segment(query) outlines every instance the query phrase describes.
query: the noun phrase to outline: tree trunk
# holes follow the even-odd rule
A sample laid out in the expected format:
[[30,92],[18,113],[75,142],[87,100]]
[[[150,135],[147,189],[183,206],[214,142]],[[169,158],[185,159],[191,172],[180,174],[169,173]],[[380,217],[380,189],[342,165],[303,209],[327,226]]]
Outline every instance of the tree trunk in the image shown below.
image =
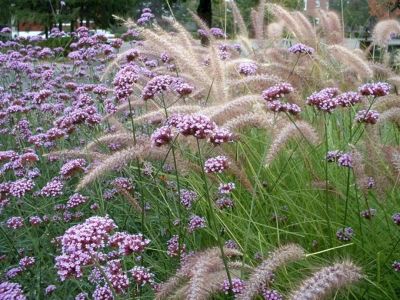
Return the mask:
[[76,21],[77,20],[71,20],[70,25],[70,31],[73,32],[75,28],[74,29]]
[[63,26],[62,21],[59,21],[59,22],[58,26],[60,31],[63,31]]
[[49,31],[48,26],[45,26],[45,31],[44,29],[45,33],[45,38],[47,39],[49,35]]
[[197,13],[202,20],[210,27],[212,26],[212,0],[200,0],[197,10]]

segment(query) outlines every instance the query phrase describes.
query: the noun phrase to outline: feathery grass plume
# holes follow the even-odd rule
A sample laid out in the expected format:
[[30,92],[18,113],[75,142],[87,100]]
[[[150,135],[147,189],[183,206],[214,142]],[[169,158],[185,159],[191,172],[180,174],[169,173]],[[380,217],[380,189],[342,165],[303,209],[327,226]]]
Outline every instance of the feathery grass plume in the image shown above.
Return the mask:
[[261,74],[259,75],[255,75],[247,76],[241,79],[229,81],[227,84],[229,89],[236,89],[241,85],[251,85],[255,84],[261,86],[259,87],[265,89],[267,84],[267,86],[272,85],[279,83],[283,81],[281,78],[272,74]]
[[364,162],[362,154],[353,146],[351,146],[352,150],[351,149],[351,154],[353,170],[356,180],[357,185],[364,195],[368,195],[368,177],[365,170]]
[[399,92],[400,90],[400,76],[392,76],[394,77],[390,77],[386,79],[387,81],[388,82],[392,84],[396,87],[397,92]]
[[303,248],[297,245],[293,244],[289,244],[280,247],[275,250],[269,255],[267,259],[262,262],[257,268],[255,268],[246,284],[246,287],[242,294],[238,295],[237,299],[242,300],[252,300],[254,296],[258,294],[260,290],[265,284],[270,282],[273,278],[273,272],[278,268],[290,262],[299,260],[305,257],[305,253]]
[[55,151],[45,154],[42,155],[45,157],[56,157],[66,159],[76,158],[80,158],[85,157],[83,158],[95,161],[93,160],[99,160],[99,161],[103,160],[108,156],[105,154],[99,153],[99,152],[83,150],[63,150],[59,151]]
[[[160,123],[165,120],[166,116],[165,115],[165,111],[164,109],[160,109],[155,111],[153,111],[139,116],[135,118],[134,117],[134,122],[138,124],[156,123]],[[201,111],[202,107],[201,106],[193,105],[184,105],[180,106],[172,106],[168,108],[167,109],[168,115],[171,115],[177,113],[187,114]]]
[[184,70],[196,79],[196,84],[205,87],[212,85],[209,76],[204,76],[206,73],[204,67],[201,66],[197,57],[194,57],[187,53],[183,47],[178,45],[165,34],[159,34],[159,30],[155,31],[148,29],[144,29],[142,34],[146,40],[145,44],[154,49],[159,49],[159,52],[166,51],[175,58],[175,63],[179,70]]
[[251,112],[249,113],[243,114],[229,120],[221,126],[232,132],[236,132],[242,129],[247,127],[254,128],[271,129],[272,127],[272,122],[273,118],[272,115],[270,119],[266,118],[264,114],[263,114]]
[[395,94],[390,94],[379,98],[381,99],[379,99],[377,102],[376,101],[372,107],[372,108],[381,112],[391,109],[391,108],[400,107],[400,96]]
[[364,79],[368,79],[373,77],[373,72],[366,61],[362,59],[357,55],[348,49],[342,46],[338,45],[335,45],[327,47],[329,52],[336,60],[340,62],[344,65],[349,67],[356,72],[359,77]]
[[110,116],[107,120],[109,124],[115,128],[117,132],[129,132],[121,122],[114,117],[116,116]]
[[319,143],[320,139],[315,129],[308,123],[304,121],[297,121],[295,126],[293,123],[287,123],[286,126],[281,129],[274,137],[273,141],[267,154],[264,160],[265,165],[267,166],[274,160],[281,150],[286,144],[290,139],[295,137],[307,139],[310,144],[316,145]]
[[150,146],[150,141],[146,144],[142,145],[137,145],[117,152],[109,156],[97,165],[86,174],[80,181],[77,187],[76,186],[76,191],[82,190],[83,188],[87,186],[94,181],[105,175],[107,173],[113,170],[119,169],[125,166],[134,159],[138,159],[142,160],[145,155],[146,155],[153,150]]
[[365,126],[365,131],[364,135],[365,143],[366,157],[368,157],[368,165],[366,165],[366,169],[368,173],[372,175],[376,182],[376,187],[378,199],[382,201],[385,200],[385,192],[386,188],[391,187],[390,180],[391,174],[387,174],[387,168],[386,163],[384,157],[382,144],[380,143],[380,139],[378,130],[378,126]]
[[282,38],[284,26],[283,25],[281,22],[273,22],[267,25],[267,37],[272,40],[278,40]]
[[239,35],[246,37],[248,37],[249,36],[246,24],[245,23],[240,11],[236,4],[236,1],[232,0],[234,1],[230,1],[229,3],[231,7],[234,21],[238,26],[239,30]]
[[395,76],[396,75],[390,67],[386,66],[383,64],[375,62],[369,62],[369,67],[373,70],[374,74],[374,77],[378,79],[381,79]]
[[361,269],[350,262],[346,261],[341,263],[337,263],[331,266],[325,267],[315,273],[309,278],[303,281],[300,287],[289,296],[289,300],[319,300],[326,299],[333,291],[357,282],[362,278]]
[[391,161],[394,168],[397,172],[399,176],[400,174],[400,150],[394,150],[391,155]]
[[142,213],[142,208],[137,199],[130,194],[127,190],[122,188],[118,188],[118,193],[120,193],[132,206],[138,213]]
[[305,31],[304,28],[302,31],[302,24],[298,24],[300,23],[293,17],[293,15],[282,7],[276,4],[267,4],[269,11],[273,14],[276,19],[284,23],[285,27],[289,31],[294,35],[296,39],[300,41],[305,42],[307,41],[307,37],[303,35]]
[[181,41],[184,46],[186,50],[190,52],[191,53],[189,54],[194,56],[196,51],[194,50],[193,46],[197,44],[197,43],[193,38],[191,34],[186,30],[187,29],[174,19],[163,17],[163,20],[166,21],[177,31],[179,40]]
[[266,62],[275,63],[279,63],[284,65],[290,63],[289,56],[288,58],[288,53],[287,49],[281,48],[269,48],[265,50],[263,54],[263,57]]
[[400,24],[397,20],[393,19],[389,19],[387,20],[383,20],[378,22],[375,26],[373,30],[372,35],[373,43],[376,45],[383,47],[387,47],[388,43],[392,38],[392,35],[396,35],[400,34]]
[[344,38],[344,32],[343,30],[341,21],[339,17],[335,12],[331,11],[320,10],[319,16],[320,18],[320,23],[322,28],[323,34],[324,32],[326,42],[329,44],[338,44],[342,42]]
[[[146,102],[141,99],[139,100],[135,100],[130,103],[132,110],[134,110],[134,108],[147,106],[146,107],[147,112],[148,111],[152,111],[156,109],[160,109],[159,105],[158,105],[153,101],[148,101]],[[116,107],[116,111],[114,113],[108,114],[103,117],[103,121],[109,120],[111,118],[115,118],[115,115],[120,114],[118,113],[124,112],[129,110],[129,101],[123,103]]]
[[329,183],[328,182],[328,187],[326,190],[326,181],[312,181],[311,184],[311,186],[313,190],[317,190],[325,192],[326,191],[340,198],[344,198],[345,197],[343,193],[334,186],[333,184]]
[[266,6],[266,1],[264,0],[260,0],[256,10],[255,11],[255,12],[251,17],[256,19],[252,23],[257,26],[255,27],[254,28],[255,38],[260,41],[263,40],[264,36],[264,18]]
[[379,116],[378,122],[381,124],[388,122],[392,122],[396,124],[398,126],[400,126],[400,108],[398,107],[393,107],[395,108],[391,108],[381,113]]
[[120,133],[116,133],[108,134],[100,137],[95,140],[87,144],[88,145],[84,148],[89,151],[94,151],[99,150],[98,148],[102,146],[106,146],[112,143],[116,143],[120,145],[122,147],[133,146],[134,144],[133,137],[131,133]]
[[263,103],[262,97],[258,94],[248,95],[239,97],[225,104],[217,106],[211,107],[206,110],[210,113],[206,114],[214,121],[218,124],[224,123],[227,120],[248,111],[251,106],[257,103]]
[[[291,83],[295,88],[303,88],[305,84],[309,84],[309,81],[312,79],[307,76],[307,72],[299,66],[297,66],[294,70],[292,66],[288,66],[287,64],[275,63],[271,63],[261,66],[266,69],[266,71],[271,73],[282,78],[286,78],[288,79],[284,81]],[[287,76],[290,75],[289,77]]]
[[304,14],[298,11],[294,11],[293,13],[292,11],[292,15],[296,21],[300,26],[301,31],[302,29],[302,34],[305,38],[305,40],[309,46],[314,47],[316,46],[317,38],[316,34],[315,29],[313,26]]
[[[169,299],[182,284],[185,284],[184,289],[185,299],[190,299],[189,294],[192,299],[203,299],[195,297],[202,295],[203,291],[202,287],[207,280],[207,274],[217,271],[221,271],[224,267],[221,257],[221,250],[217,247],[213,247],[193,254],[186,257],[185,258],[181,266],[177,271],[175,275],[171,277],[165,282],[161,284],[155,298],[160,300],[163,299]],[[224,253],[227,257],[238,256],[242,255],[241,251],[224,247]],[[174,297],[172,299],[180,299]]]

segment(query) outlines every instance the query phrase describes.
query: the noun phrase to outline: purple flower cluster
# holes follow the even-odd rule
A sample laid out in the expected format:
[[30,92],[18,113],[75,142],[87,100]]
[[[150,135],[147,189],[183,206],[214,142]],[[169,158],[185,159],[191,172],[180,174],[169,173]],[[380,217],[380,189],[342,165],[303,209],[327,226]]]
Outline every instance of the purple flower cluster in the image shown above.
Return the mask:
[[231,292],[235,295],[241,294],[244,291],[245,287],[245,282],[239,278],[231,278],[232,286],[230,284],[228,280],[224,280],[224,281],[221,286],[221,290],[226,294],[228,294]]
[[228,130],[224,128],[216,128],[211,134],[209,140],[210,142],[216,146],[221,144],[224,143],[232,142],[234,138],[232,133]]
[[377,82],[375,83],[367,83],[361,86],[358,90],[361,95],[366,96],[371,96],[378,97],[388,95],[390,92],[391,86],[387,83],[381,82]]
[[283,297],[278,291],[269,289],[268,288],[264,288],[261,293],[262,295],[264,300],[283,300]]
[[291,114],[295,115],[301,112],[301,108],[297,104],[291,103],[284,103],[279,100],[294,91],[292,85],[288,83],[279,83],[263,91],[262,95],[263,99],[267,101],[267,108],[274,112],[287,112]]
[[66,205],[67,208],[70,209],[77,207],[87,202],[88,198],[78,193],[76,193],[71,196],[70,196],[68,201]]
[[336,236],[339,241],[346,242],[351,241],[354,235],[354,230],[350,227],[347,227],[343,228],[339,228],[336,233]]
[[198,194],[194,191],[189,190],[185,189],[181,189],[180,194],[180,201],[183,206],[188,209],[190,209],[191,208],[193,203],[197,200],[198,196]]
[[154,274],[150,272],[150,270],[149,269],[142,266],[136,266],[129,271],[130,272],[132,276],[134,281],[140,286],[142,286],[146,284],[153,284],[154,280]]
[[369,220],[373,218],[376,214],[376,209],[372,208],[370,208],[368,209],[361,212],[360,211],[360,215],[364,218]]
[[196,215],[192,215],[189,220],[188,225],[188,229],[189,233],[193,233],[194,231],[198,229],[205,228],[206,226],[206,220],[202,217]]
[[228,182],[230,183],[220,183],[218,190],[219,194],[228,194],[232,192],[235,188],[235,184],[232,182]]
[[343,107],[347,107],[352,106],[356,104],[361,102],[362,99],[360,94],[356,92],[353,92],[349,91],[351,92],[346,92],[341,94],[335,97],[337,98],[333,99],[336,100],[337,104]]
[[69,178],[75,175],[76,173],[85,171],[86,161],[83,159],[75,159],[69,161],[62,166],[60,170],[60,175],[64,178]]
[[23,292],[22,287],[20,284],[5,281],[1,283],[0,284],[0,298],[6,300],[10,299],[11,300],[25,300],[27,299]]
[[338,150],[334,150],[332,151],[328,151],[325,159],[329,162],[337,162],[338,165],[343,167],[347,167],[351,168],[352,166],[352,159],[351,154],[347,153],[343,153],[343,152]]
[[246,76],[255,75],[257,72],[258,67],[255,63],[249,62],[239,63],[238,69],[239,73]]
[[313,94],[308,97],[306,103],[311,106],[315,106],[318,110],[321,110],[329,113],[333,111],[338,105],[337,99],[335,97],[338,95],[339,91],[337,88],[326,88],[318,92],[314,92]]
[[314,48],[308,46],[301,43],[298,43],[288,48],[288,50],[290,53],[299,54],[305,54],[312,55],[314,52],[315,51]]
[[40,191],[40,195],[41,195],[44,197],[55,197],[63,194],[63,190],[64,184],[59,178],[54,178],[45,185]]
[[11,229],[18,229],[24,226],[24,221],[22,217],[12,217],[8,219],[6,223],[6,226]]
[[207,173],[221,173],[229,167],[229,162],[227,157],[225,156],[218,156],[216,157],[210,158],[205,161],[204,166],[204,171]]
[[181,242],[180,246],[179,243],[179,236],[177,235],[173,235],[172,238],[167,241],[167,255],[171,257],[176,257],[184,254],[186,250],[186,246],[185,244]]
[[234,203],[232,199],[228,197],[224,196],[216,200],[215,203],[218,208],[222,210],[225,209],[230,209],[234,207]]
[[137,21],[137,24],[142,26],[147,24],[151,22],[155,17],[150,8],[144,8],[140,17]]
[[379,114],[377,111],[373,110],[360,110],[362,111],[358,111],[355,117],[355,121],[359,123],[374,124],[376,124],[379,118]]
[[167,144],[171,142],[174,136],[174,134],[173,134],[170,126],[163,126],[155,130],[151,136],[152,145],[155,146],[159,147]]
[[395,224],[400,226],[400,213],[395,213],[392,217],[392,219]]
[[145,100],[153,99],[157,95],[163,92],[172,91],[176,93],[181,96],[186,96],[192,93],[194,89],[194,87],[190,85],[185,82],[181,78],[175,77],[168,75],[160,75],[151,79],[142,90],[142,99]]
[[392,266],[394,270],[394,271],[399,272],[400,272],[400,261],[394,261],[392,265]]

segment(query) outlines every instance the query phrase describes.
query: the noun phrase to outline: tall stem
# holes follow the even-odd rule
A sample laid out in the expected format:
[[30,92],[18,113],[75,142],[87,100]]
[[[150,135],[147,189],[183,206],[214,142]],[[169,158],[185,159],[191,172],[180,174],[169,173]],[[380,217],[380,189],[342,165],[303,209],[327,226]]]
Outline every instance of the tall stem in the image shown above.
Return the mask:
[[[329,213],[328,184],[328,161],[329,160],[325,159],[325,200],[326,220],[328,228],[328,234],[330,246],[331,248],[333,244],[331,233],[332,235],[332,230]],[[324,118],[325,138],[325,153],[327,153],[329,148],[328,137],[328,128],[327,124],[328,120],[327,119],[326,114],[324,114]]]
[[204,185],[206,198],[208,203],[210,223],[210,227],[214,227],[214,231],[216,235],[216,239],[221,252],[221,255],[227,276],[231,289],[229,290],[232,290],[232,282],[227,260],[225,255],[224,252],[222,241],[218,229],[217,221],[215,215],[213,204],[209,192],[207,178],[204,169],[204,165],[200,146],[199,139],[196,138],[197,146],[198,150],[200,167],[202,171],[201,173]]

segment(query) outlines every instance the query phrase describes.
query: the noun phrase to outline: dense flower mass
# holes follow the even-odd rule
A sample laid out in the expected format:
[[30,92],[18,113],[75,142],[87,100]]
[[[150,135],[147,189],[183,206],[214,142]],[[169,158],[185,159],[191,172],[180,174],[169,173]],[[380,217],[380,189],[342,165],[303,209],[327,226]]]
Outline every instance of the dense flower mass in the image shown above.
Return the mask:
[[229,162],[227,157],[225,156],[218,156],[216,157],[210,158],[206,160],[204,165],[204,169],[206,173],[221,173],[229,167]]
[[395,213],[392,217],[393,221],[396,225],[400,225],[400,213]]
[[191,233],[198,229],[205,228],[206,226],[206,220],[202,217],[196,215],[192,215],[189,220],[188,225],[188,231]]
[[0,298],[6,300],[23,300],[27,299],[23,292],[22,288],[20,284],[5,281],[1,283],[0,284]]
[[186,246],[183,242],[179,243],[179,237],[178,235],[174,235],[172,238],[167,241],[167,254],[171,257],[175,257],[184,254],[186,250]]
[[369,83],[365,84],[360,87],[359,88],[359,92],[361,95],[378,97],[388,95],[390,92],[391,86],[387,83],[382,82],[378,82],[376,83]]
[[257,73],[257,68],[258,70],[257,64],[250,62],[246,62],[244,63],[240,63],[238,67],[238,70],[240,74],[247,76],[254,75]]
[[377,111],[371,110],[362,110],[358,112],[357,113],[355,117],[355,121],[361,123],[372,124],[376,124],[379,118],[379,114]]
[[151,136],[152,145],[159,147],[163,145],[168,144],[173,139],[174,135],[172,132],[171,128],[168,126],[162,126],[154,131],[154,132]]
[[135,266],[134,268],[129,271],[132,275],[134,281],[140,286],[142,286],[146,284],[152,284],[154,280],[154,274],[150,272],[150,270],[149,269],[142,266]]
[[157,95],[163,92],[172,91],[176,93],[181,96],[186,96],[192,93],[194,87],[190,85],[185,82],[181,78],[175,77],[168,75],[160,75],[155,77],[148,81],[142,92],[142,96],[143,100],[147,100],[152,99]]
[[62,166],[60,170],[60,175],[64,177],[65,178],[69,178],[73,176],[75,174],[79,172],[81,172],[85,170],[86,162],[84,159],[75,159],[69,161]]
[[180,117],[180,118],[176,116],[176,127],[180,133],[186,136],[191,135],[199,139],[204,139],[208,136],[213,133],[214,129],[216,129],[216,124],[207,117],[207,116],[199,114],[192,114],[190,115],[185,115]]
[[308,54],[310,55],[314,53],[314,48],[310,47],[300,43],[298,43],[288,48],[288,50],[290,53],[299,54]]
[[308,97],[306,102],[308,105],[316,107],[319,110],[324,111],[329,113],[333,111],[338,105],[339,104],[336,97],[340,91],[336,88],[326,88],[314,93]]
[[350,241],[353,237],[354,233],[354,230],[350,227],[347,227],[343,228],[339,228],[337,232],[336,231],[336,236],[339,241],[346,242]]
[[193,203],[197,200],[198,196],[196,192],[189,190],[185,189],[181,189],[180,194],[180,201],[183,206],[188,209],[191,208]]
[[342,106],[343,107],[353,106],[354,105],[361,102],[362,99],[360,94],[356,92],[346,92],[337,96],[335,99],[338,105]]
[[262,96],[266,101],[273,101],[281,98],[288,94],[289,94],[294,91],[294,89],[290,83],[280,83],[278,84],[273,86],[263,91]]
[[222,291],[226,294],[228,294],[231,292],[235,295],[242,293],[242,292],[245,288],[245,282],[239,278],[232,278],[232,284],[231,286],[228,280],[224,280],[221,287]]
[[220,145],[223,143],[232,142],[233,140],[233,134],[228,130],[224,128],[218,127],[220,128],[217,128],[212,132],[210,136],[209,141],[216,146],[219,145]]
[[283,297],[278,291],[266,288],[265,287],[262,291],[262,295],[264,300],[283,300]]

